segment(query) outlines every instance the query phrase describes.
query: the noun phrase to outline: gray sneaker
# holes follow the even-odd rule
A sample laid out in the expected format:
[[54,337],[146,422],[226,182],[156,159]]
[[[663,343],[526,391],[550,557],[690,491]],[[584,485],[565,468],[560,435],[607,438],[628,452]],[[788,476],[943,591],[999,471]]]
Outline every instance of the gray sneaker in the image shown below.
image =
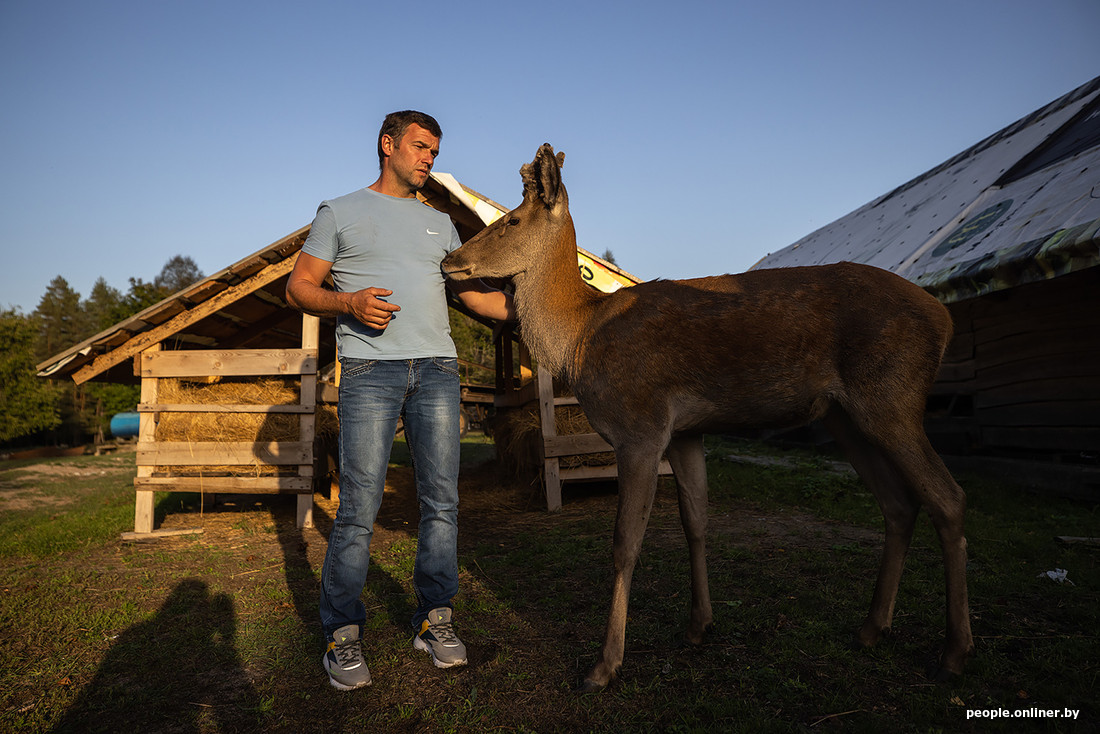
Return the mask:
[[350,624],[336,630],[323,658],[323,664],[329,676],[331,685],[339,690],[348,691],[371,684],[371,677],[363,656],[360,642],[358,625]]
[[450,608],[443,607],[432,610],[421,626],[419,633],[414,637],[413,646],[417,649],[425,651],[431,655],[434,665],[439,668],[447,668],[467,664],[467,652],[465,646],[456,635],[451,622],[452,612]]

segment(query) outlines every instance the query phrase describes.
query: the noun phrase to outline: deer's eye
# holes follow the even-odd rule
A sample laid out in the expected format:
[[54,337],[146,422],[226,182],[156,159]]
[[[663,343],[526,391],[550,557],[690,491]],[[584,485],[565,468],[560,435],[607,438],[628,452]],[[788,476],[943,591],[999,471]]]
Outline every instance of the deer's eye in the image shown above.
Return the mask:
[[519,224],[520,222],[519,218],[513,217],[511,218],[510,218],[508,222],[507,221],[508,226],[515,226]]

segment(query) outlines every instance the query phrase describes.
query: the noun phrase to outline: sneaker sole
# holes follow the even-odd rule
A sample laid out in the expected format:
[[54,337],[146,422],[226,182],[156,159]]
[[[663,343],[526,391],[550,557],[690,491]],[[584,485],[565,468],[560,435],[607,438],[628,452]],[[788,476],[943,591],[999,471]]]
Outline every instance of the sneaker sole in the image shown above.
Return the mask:
[[458,666],[467,665],[467,658],[450,662],[443,661],[438,658],[431,646],[423,641],[419,636],[414,636],[413,643],[414,648],[427,652],[431,657],[434,665],[438,668],[445,669]]
[[334,677],[329,669],[327,652],[323,657],[323,665],[329,678],[330,684],[339,691],[349,691],[364,687],[370,686],[372,682],[368,672],[368,679],[356,685],[350,685],[340,682]]

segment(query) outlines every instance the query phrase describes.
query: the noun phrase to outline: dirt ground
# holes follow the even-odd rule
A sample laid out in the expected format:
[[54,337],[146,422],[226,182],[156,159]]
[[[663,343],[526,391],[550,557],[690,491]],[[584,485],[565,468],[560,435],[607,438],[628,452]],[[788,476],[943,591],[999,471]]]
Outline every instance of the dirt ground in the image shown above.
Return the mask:
[[33,464],[24,468],[24,476],[35,476],[45,478],[63,478],[72,481],[71,487],[77,488],[78,492],[63,496],[47,492],[30,481],[0,480],[0,512],[8,512],[26,510],[41,506],[60,507],[70,504],[78,497],[82,479],[112,475],[131,474],[133,471],[132,458],[122,462],[116,462],[109,466],[86,467],[67,464]]
[[[617,497],[613,484],[572,485],[564,508],[558,513],[547,513],[540,487],[510,480],[491,464],[464,468],[460,480],[460,551],[513,538],[523,532],[556,527],[560,518],[604,516],[608,518],[607,555],[592,561],[610,567],[611,520],[616,509]],[[729,512],[709,515],[709,532],[742,538],[747,546],[828,548],[836,544],[857,541],[875,545],[881,542],[881,533],[864,528],[833,523],[800,513],[772,514]],[[220,495],[211,511],[169,513],[159,527],[166,530],[202,527],[205,543],[225,546],[241,535],[242,516],[260,523],[270,523],[266,510],[285,513],[292,512],[293,498],[254,497],[246,495]],[[389,467],[384,500],[379,511],[372,542],[372,555],[383,554],[394,544],[414,538],[418,511],[411,467]],[[327,546],[327,537],[338,507],[338,482],[334,481],[329,495],[314,495],[314,527],[302,531],[310,566],[320,569]],[[684,545],[671,478],[663,480],[647,531],[646,543]],[[278,537],[270,538],[271,553],[278,551]],[[137,542],[162,545],[171,538]]]
[[[391,466],[372,544],[372,574],[368,579],[372,687],[350,707],[330,688],[319,663],[322,646],[316,626],[318,579],[337,506],[337,489],[314,496],[314,527],[299,531],[294,525],[295,497],[222,495],[205,511],[184,495],[157,495],[160,530],[201,529],[201,533],[107,543],[49,562],[58,571],[80,578],[79,568],[96,569],[70,591],[107,612],[121,603],[138,607],[147,621],[110,630],[78,651],[89,665],[56,684],[73,693],[55,706],[66,713],[58,731],[81,731],[85,722],[119,720],[154,731],[338,730],[383,724],[393,731],[477,731],[482,710],[500,724],[535,726],[535,730],[587,731],[635,719],[651,697],[640,685],[665,686],[654,714],[702,711],[711,703],[676,699],[737,686],[746,706],[768,707],[767,696],[753,687],[820,681],[827,692],[835,683],[814,654],[793,667],[789,660],[775,665],[786,677],[774,683],[767,649],[747,643],[736,629],[718,635],[700,652],[677,645],[687,611],[686,551],[672,480],[662,480],[645,539],[642,564],[658,564],[634,580],[639,600],[662,596],[676,611],[659,614],[660,637],[650,644],[631,643],[625,681],[594,704],[570,691],[595,659],[610,593],[611,535],[617,499],[612,485],[572,485],[560,513],[547,513],[539,484],[513,480],[492,461],[464,465],[460,478],[461,629],[470,649],[470,665],[458,671],[434,671],[409,644],[410,595],[405,570],[418,516],[411,468]],[[824,560],[839,547],[870,549],[856,559],[870,571],[882,537],[877,530],[826,520],[791,509],[761,510],[744,501],[723,502],[710,513],[710,536],[735,539],[738,563],[754,569],[798,549],[820,550]],[[934,695],[915,663],[896,652],[854,659],[855,675],[879,675],[883,665],[904,670],[891,693],[867,694],[866,711],[894,717],[912,695]],[[42,498],[29,477],[64,475],[78,484],[83,471],[133,473],[132,456],[93,468],[36,464],[10,486],[0,486],[0,511]],[[520,564],[525,540],[562,531],[584,535],[584,556]],[[181,626],[195,630],[195,648],[149,646],[148,636]],[[838,711],[809,695],[804,709],[783,711],[786,720],[813,723]],[[738,624],[759,624],[765,640],[791,622],[781,613],[759,622],[747,605],[732,616]],[[42,687],[30,681],[9,699],[11,710],[34,712]],[[922,648],[940,634],[907,620],[900,645]],[[54,646],[45,630],[24,645],[40,656]],[[543,615],[543,593],[559,598],[552,615]],[[779,563],[774,584],[799,571]],[[153,649],[171,658],[140,660]],[[142,721],[127,719],[136,708],[148,712]],[[164,728],[164,720],[181,720],[181,726]],[[830,628],[820,636],[829,640],[839,632]]]

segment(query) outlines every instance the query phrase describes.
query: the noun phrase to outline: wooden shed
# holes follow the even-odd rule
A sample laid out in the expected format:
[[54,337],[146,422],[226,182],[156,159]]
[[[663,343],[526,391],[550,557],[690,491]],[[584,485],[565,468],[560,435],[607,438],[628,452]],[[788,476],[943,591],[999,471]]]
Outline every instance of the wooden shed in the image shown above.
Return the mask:
[[992,470],[1077,495],[1096,497],[1100,486],[1100,126],[1100,81],[1098,77],[999,131],[934,168],[758,263],[757,268],[820,264],[847,260],[872,264],[898,273],[926,288],[949,307],[956,331],[931,399],[926,425],[934,442],[954,465]]
[[[284,301],[286,281],[309,231],[308,225],[38,365],[41,378],[141,384],[134,535],[153,534],[155,492],[202,492],[204,499],[217,493],[297,494],[299,526],[312,525],[312,496],[327,472],[327,458],[318,438],[318,420],[325,406],[337,402],[334,324],[296,312]],[[464,242],[508,210],[444,173],[433,173],[419,198],[450,216]],[[504,409],[540,399],[540,378],[524,348],[510,329],[497,330],[495,394],[488,399]],[[598,436],[556,438],[551,419],[543,449],[548,475],[548,504],[560,507],[559,457],[607,449]],[[180,440],[165,436],[165,425],[182,416],[225,424],[241,416],[252,416],[257,434],[226,439],[214,431]],[[577,256],[583,276],[592,286],[608,290],[638,281],[615,266],[581,249]],[[210,394],[207,383],[269,380],[280,380],[291,389],[278,390],[278,397],[241,400]],[[554,396],[549,377],[542,375],[543,414],[552,417],[555,406],[569,405],[571,398]],[[167,397],[166,386],[181,382],[197,386],[193,398]],[[279,420],[293,428],[275,440],[264,439],[263,428]],[[463,390],[464,399],[479,401],[486,397]],[[565,475],[565,479],[586,476],[582,470]],[[450,306],[462,310],[456,299]]]

